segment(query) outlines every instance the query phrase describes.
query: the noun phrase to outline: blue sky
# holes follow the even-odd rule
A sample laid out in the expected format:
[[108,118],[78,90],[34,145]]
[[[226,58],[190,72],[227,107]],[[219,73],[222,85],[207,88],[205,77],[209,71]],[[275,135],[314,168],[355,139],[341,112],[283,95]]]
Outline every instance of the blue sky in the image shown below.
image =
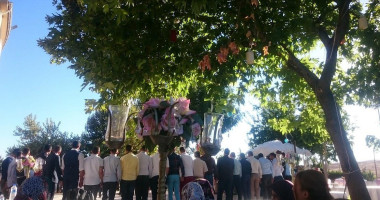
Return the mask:
[[13,137],[13,132],[17,126],[22,126],[25,117],[31,113],[36,115],[38,121],[43,122],[49,117],[56,122],[61,122],[60,130],[78,134],[82,133],[88,116],[84,113],[85,105],[85,99],[94,98],[98,98],[97,94],[93,93],[86,89],[81,92],[81,87],[82,81],[74,74],[74,70],[67,69],[67,64],[59,65],[54,65],[49,62],[50,57],[41,48],[37,46],[37,40],[47,35],[48,31],[48,26],[45,20],[46,15],[56,11],[50,0],[27,1],[23,0],[13,0],[13,14],[12,25],[16,25],[19,27],[11,31],[9,38],[2,52],[0,59],[0,89],[1,93],[0,102],[1,107],[0,122],[0,131],[2,138],[0,141],[0,155],[4,156],[6,148],[16,143],[16,137]]
[[[17,126],[22,126],[26,116],[30,114],[36,115],[37,121],[42,122],[49,118],[56,122],[61,122],[60,130],[80,134],[84,131],[84,127],[88,116],[84,111],[85,107],[85,99],[97,99],[98,95],[85,88],[81,93],[81,87],[82,81],[74,73],[74,71],[67,68],[68,64],[58,65],[53,65],[49,63],[50,58],[41,48],[37,46],[37,40],[47,35],[48,31],[48,26],[45,20],[46,15],[55,12],[55,8],[51,5],[51,0],[28,1],[24,0],[13,0],[13,17],[12,25],[16,25],[19,27],[11,31],[10,36],[2,52],[0,59],[0,103],[1,107],[0,118],[0,131],[1,135],[0,146],[0,155],[5,157],[5,150],[10,146],[17,143],[17,138],[13,136],[13,132]],[[368,160],[373,159],[372,151],[365,146],[364,137],[368,134],[372,134],[380,138],[380,125],[377,111],[372,109],[367,109],[357,106],[345,106],[348,112],[353,126],[357,127],[355,131],[351,133],[355,138],[353,150],[358,161]],[[230,149],[236,152],[248,150],[247,139],[245,133],[249,131],[249,126],[246,121],[242,121],[231,133],[225,135],[227,141]]]

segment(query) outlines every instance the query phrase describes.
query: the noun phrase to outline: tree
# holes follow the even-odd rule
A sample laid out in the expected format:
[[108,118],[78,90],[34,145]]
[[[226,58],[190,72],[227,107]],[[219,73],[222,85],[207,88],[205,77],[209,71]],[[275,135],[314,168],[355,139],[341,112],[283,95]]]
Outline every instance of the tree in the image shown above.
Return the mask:
[[[352,69],[375,68],[378,61],[378,43],[370,44],[364,40],[366,36],[377,36],[379,24],[377,20],[379,6],[375,0],[370,0],[370,8],[365,15],[372,22],[366,30],[358,30],[357,21],[361,11],[360,2],[348,0],[331,0],[313,1],[309,0],[283,1],[276,0],[260,1],[256,0],[228,1],[224,0],[214,1],[181,0],[167,1],[126,1],[110,0],[106,2],[98,0],[63,0],[54,2],[59,12],[46,18],[51,27],[47,38],[39,40],[39,45],[52,55],[52,62],[60,63],[68,60],[78,76],[84,79],[84,86],[90,85],[93,90],[102,94],[98,105],[113,100],[134,97],[146,100],[148,96],[185,96],[191,86],[205,86],[209,98],[215,100],[234,84],[236,94],[241,95],[250,90],[265,104],[269,98],[279,98],[284,107],[292,107],[301,111],[299,115],[306,118],[309,123],[297,124],[286,118],[281,119],[281,125],[291,130],[297,127],[302,131],[320,129],[324,123],[334,145],[347,181],[348,188],[352,199],[370,199],[369,195],[344,129],[339,105],[344,101],[347,78],[362,80],[361,76],[347,77],[339,67],[338,50],[340,55],[352,58],[360,65],[355,65]],[[306,55],[319,44],[323,45],[326,57],[324,61],[319,63]],[[254,66],[244,63],[244,54],[238,51],[252,50],[256,58]],[[357,46],[369,54],[355,54]],[[369,83],[377,93],[377,81]],[[362,66],[360,61],[365,61],[366,66]]]
[[42,152],[44,145],[48,144],[53,145],[61,145],[63,150],[67,150],[71,149],[71,145],[74,140],[79,140],[79,136],[65,132],[60,131],[59,128],[60,123],[56,123],[51,119],[47,119],[42,125],[37,121],[36,116],[30,115],[26,116],[23,125],[23,127],[17,126],[14,132],[14,136],[19,136],[18,144],[13,147],[7,149],[9,154],[13,148],[21,148],[28,147],[31,151],[31,155],[36,156]]
[[373,135],[367,135],[366,138],[366,144],[370,149],[372,146],[373,150],[374,158],[374,162],[376,178],[378,177],[377,170],[375,154],[380,148],[380,139],[377,138]]

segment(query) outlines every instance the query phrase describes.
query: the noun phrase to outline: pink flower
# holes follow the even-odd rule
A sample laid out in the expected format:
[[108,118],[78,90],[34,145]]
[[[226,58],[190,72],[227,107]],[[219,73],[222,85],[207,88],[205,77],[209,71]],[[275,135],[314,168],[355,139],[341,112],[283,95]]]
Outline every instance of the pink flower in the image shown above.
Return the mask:
[[199,123],[194,123],[193,125],[192,123],[191,129],[192,127],[192,132],[194,137],[197,137],[201,132],[201,127]]
[[177,123],[177,121],[174,115],[174,109],[171,109],[171,107],[167,107],[169,108],[166,108],[165,113],[162,117],[161,119],[161,123],[160,124],[163,130],[172,133],[175,129],[175,127]]
[[190,100],[185,98],[179,98],[178,100],[177,109],[180,115],[187,115],[185,116],[195,114],[196,112],[189,109]]
[[142,132],[142,136],[147,136],[152,134],[155,130],[156,126],[156,122],[154,118],[154,115],[152,114],[150,114],[146,116],[142,119],[143,128]]

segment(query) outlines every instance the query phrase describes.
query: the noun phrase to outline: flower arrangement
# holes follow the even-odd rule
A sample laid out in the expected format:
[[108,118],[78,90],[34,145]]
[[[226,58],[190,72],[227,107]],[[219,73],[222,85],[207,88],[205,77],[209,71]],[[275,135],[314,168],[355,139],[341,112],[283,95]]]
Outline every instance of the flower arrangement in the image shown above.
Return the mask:
[[196,138],[201,132],[201,127],[202,121],[195,111],[189,109],[190,100],[185,98],[179,98],[176,100],[171,99],[170,101],[160,99],[156,98],[151,98],[150,100],[143,104],[143,108],[138,114],[137,124],[135,132],[136,132],[137,136],[141,139],[145,136],[161,135],[168,136],[180,136],[188,141],[191,138]]

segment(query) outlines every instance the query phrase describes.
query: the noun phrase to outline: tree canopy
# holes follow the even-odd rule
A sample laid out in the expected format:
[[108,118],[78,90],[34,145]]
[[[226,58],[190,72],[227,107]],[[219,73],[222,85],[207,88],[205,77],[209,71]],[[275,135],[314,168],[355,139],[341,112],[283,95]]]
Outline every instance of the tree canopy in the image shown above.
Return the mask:
[[[68,60],[76,74],[84,80],[84,86],[89,85],[91,89],[101,94],[100,104],[132,97],[143,99],[153,96],[186,96],[191,88],[205,87],[207,99],[226,101],[225,96],[234,97],[239,100],[244,93],[251,92],[265,105],[298,110],[300,116],[304,118],[304,123],[296,123],[287,117],[280,120],[280,124],[285,132],[298,128],[302,130],[320,130],[324,123],[337,151],[352,199],[370,199],[351,148],[342,121],[340,106],[346,100],[374,103],[378,91],[379,76],[377,68],[379,63],[378,48],[379,5],[376,0],[370,0],[365,16],[370,22],[366,30],[358,29],[358,20],[361,16],[362,6],[359,1],[343,0],[323,0],[319,1],[303,0],[288,1],[274,0],[263,1],[253,0],[230,1],[222,0],[214,1],[184,0],[126,1],[112,0],[107,1],[93,0],[54,0],[58,12],[46,17],[50,27],[50,33],[38,42],[52,57],[52,62],[60,63]],[[309,57],[310,51],[316,49],[320,45],[325,49],[325,60],[320,62]],[[339,67],[340,59],[338,55],[350,58],[353,64],[348,74]],[[254,65],[250,65],[245,62],[245,53],[252,49],[255,58]],[[277,104],[269,104],[268,100],[277,100]],[[348,91],[352,91],[351,95],[346,95]]]

